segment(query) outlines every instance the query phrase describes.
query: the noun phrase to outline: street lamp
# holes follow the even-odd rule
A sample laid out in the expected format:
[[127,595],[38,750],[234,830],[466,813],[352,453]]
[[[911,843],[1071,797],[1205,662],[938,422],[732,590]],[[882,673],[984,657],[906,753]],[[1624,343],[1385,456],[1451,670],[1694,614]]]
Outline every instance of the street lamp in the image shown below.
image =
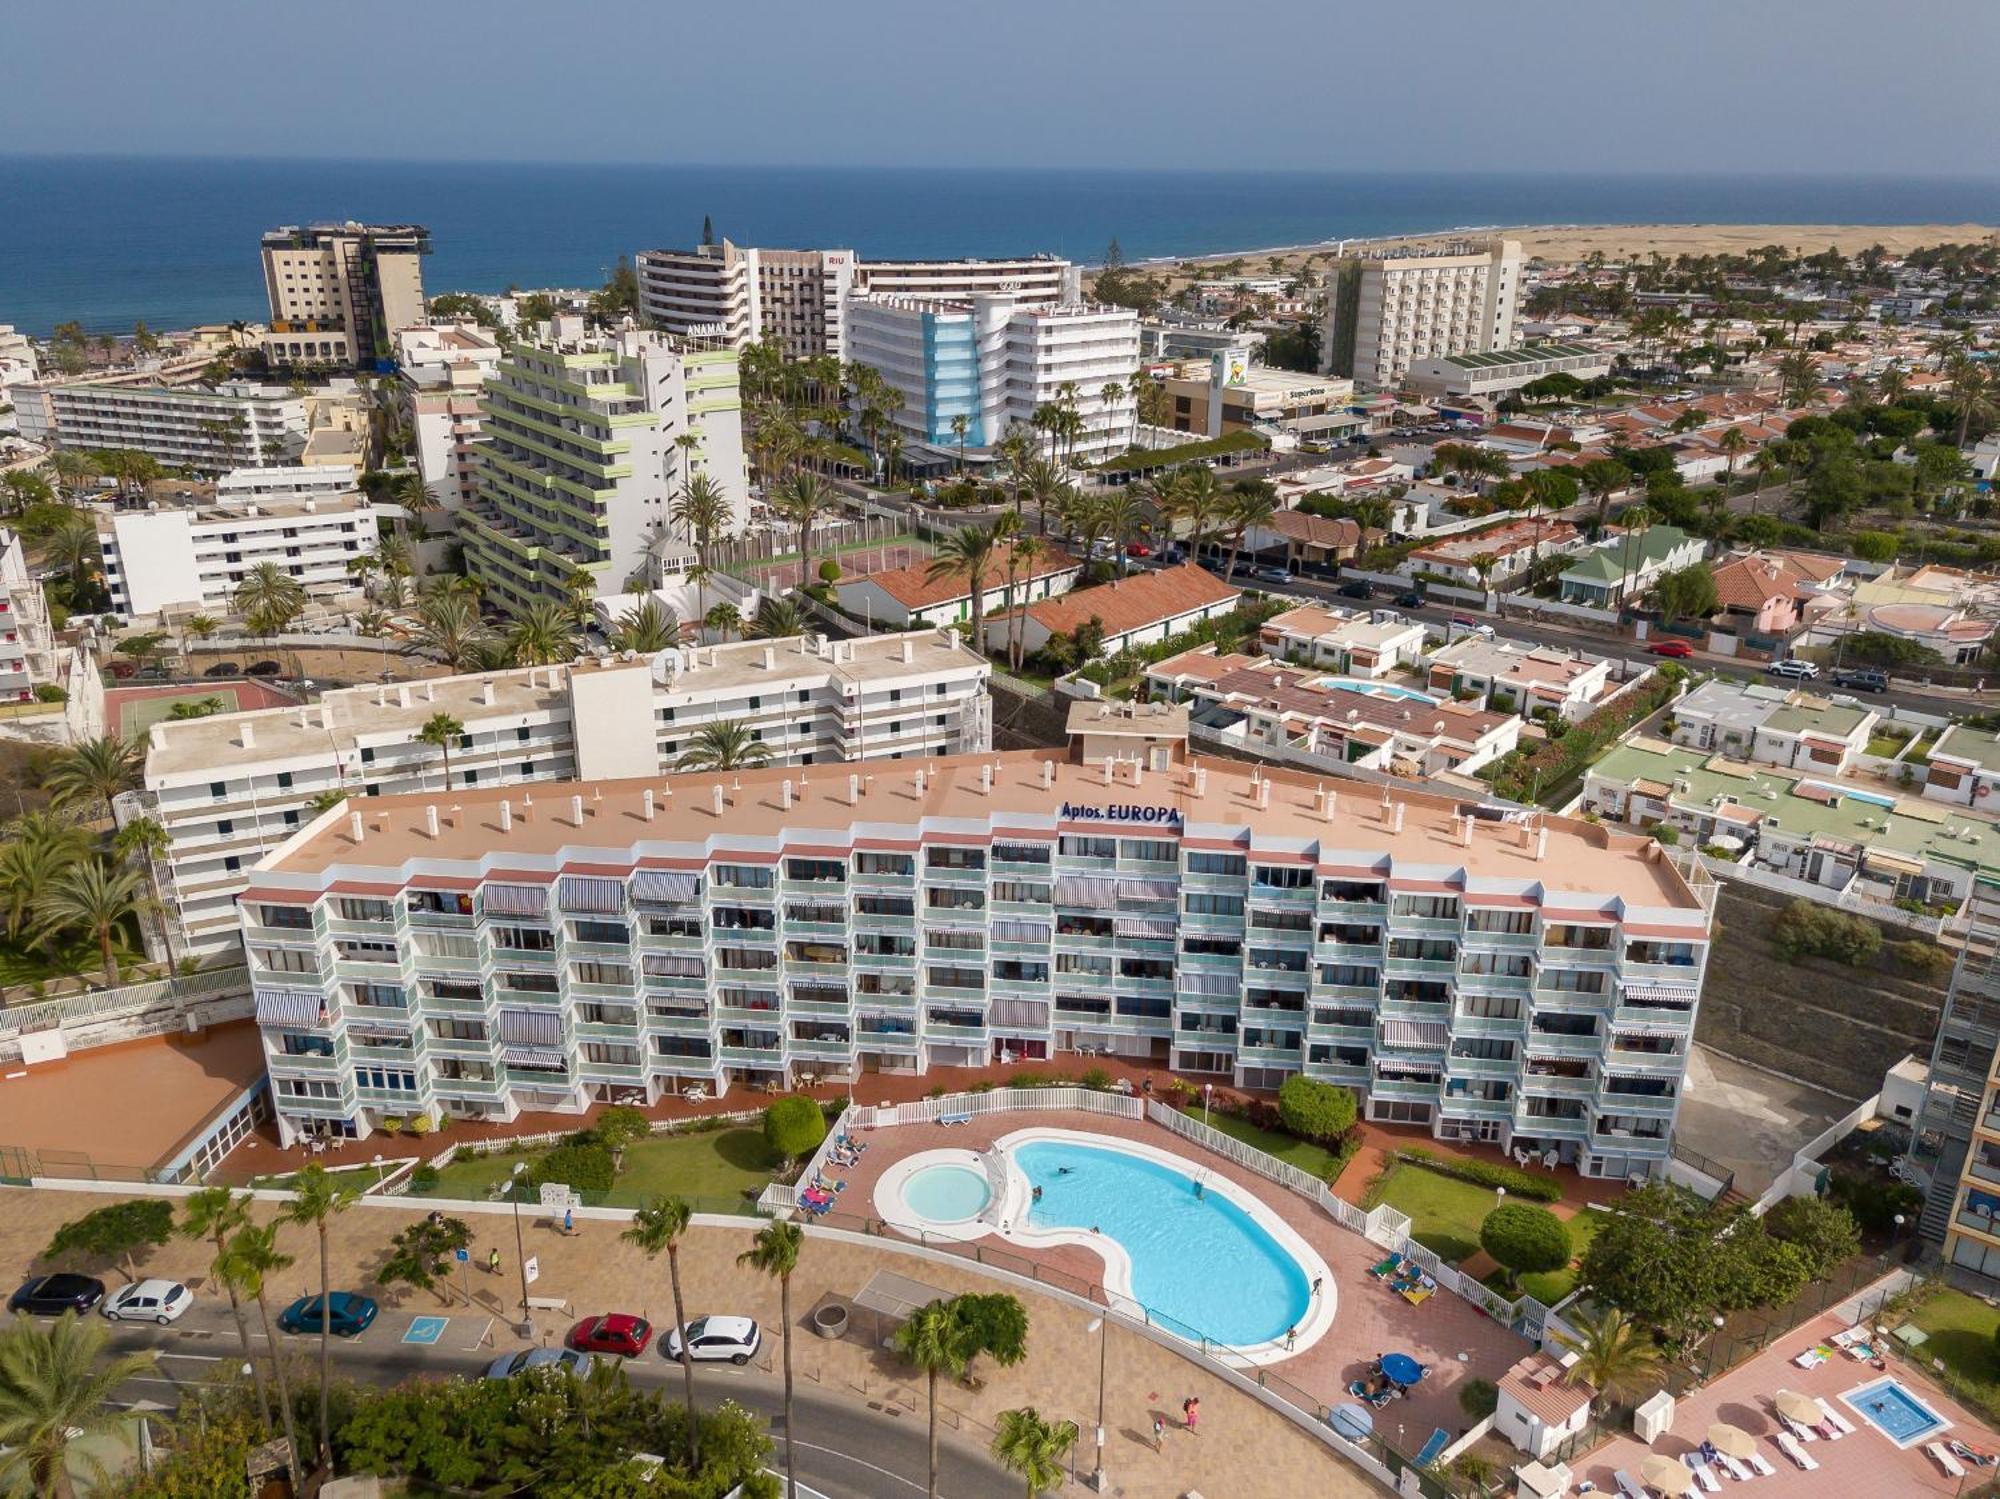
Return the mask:
[[1095,1318],[1086,1327],[1086,1333],[1100,1333],[1100,1359],[1097,1418],[1095,1432],[1095,1465],[1090,1485],[1094,1491],[1103,1492],[1107,1483],[1104,1468],[1105,1423],[1106,1359],[1108,1347],[1108,1315]]
[[531,1342],[535,1336],[535,1326],[528,1298],[528,1285],[525,1250],[520,1218],[520,1193],[525,1190],[526,1162],[517,1162],[504,1186],[512,1203],[517,1242],[517,1261],[519,1269],[523,1316],[520,1326]]
[[1906,1216],[1898,1212],[1893,1219],[1894,1228],[1892,1233],[1891,1250],[1892,1258],[1899,1249],[1901,1233],[1906,1221]]
[[378,1153],[372,1157],[372,1163],[377,1171],[378,1179],[378,1190],[382,1187],[385,1179],[384,1166],[384,1157]]
[[1208,1126],[1210,1111],[1210,1101],[1213,1084],[1204,1084],[1203,1090],[1204,1102],[1204,1125]]

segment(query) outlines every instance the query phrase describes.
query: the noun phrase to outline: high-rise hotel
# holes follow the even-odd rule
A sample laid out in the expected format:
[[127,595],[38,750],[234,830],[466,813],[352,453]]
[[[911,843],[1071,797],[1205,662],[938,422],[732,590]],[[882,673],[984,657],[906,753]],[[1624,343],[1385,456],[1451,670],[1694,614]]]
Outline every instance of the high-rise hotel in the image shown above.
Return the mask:
[[1438,1136],[1556,1152],[1592,1176],[1659,1171],[1667,1156],[1709,946],[1713,883],[1655,842],[1593,824],[1188,757],[1184,709],[1078,706],[1069,749],[439,792],[350,803],[317,816],[258,865],[240,905],[278,1116],[287,1136],[310,1124],[365,1135],[385,1116],[513,1117],[525,1110],[579,1111],[596,1099],[656,1100],[695,1082],[717,1091],[814,1072],[905,1071],[1082,1053],[1154,1058],[1187,1074],[1270,1088],[1296,1070],[1356,1088],[1371,1119],[1430,1125]]

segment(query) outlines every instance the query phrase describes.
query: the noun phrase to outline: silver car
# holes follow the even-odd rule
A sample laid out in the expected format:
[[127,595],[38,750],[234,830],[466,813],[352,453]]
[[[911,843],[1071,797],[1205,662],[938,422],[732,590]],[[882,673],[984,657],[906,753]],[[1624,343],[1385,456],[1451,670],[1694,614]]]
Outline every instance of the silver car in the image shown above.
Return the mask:
[[499,1380],[533,1369],[559,1367],[581,1378],[588,1376],[594,1363],[594,1355],[565,1348],[539,1347],[501,1356],[493,1361],[485,1372],[485,1378]]

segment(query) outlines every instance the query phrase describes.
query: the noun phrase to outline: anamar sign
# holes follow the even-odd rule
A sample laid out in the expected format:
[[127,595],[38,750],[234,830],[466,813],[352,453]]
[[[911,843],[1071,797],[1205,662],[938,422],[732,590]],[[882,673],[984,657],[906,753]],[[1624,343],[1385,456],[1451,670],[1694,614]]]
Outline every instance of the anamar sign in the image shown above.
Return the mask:
[[1104,806],[1063,802],[1059,815],[1064,819],[1124,822],[1162,826],[1179,827],[1182,823],[1181,813],[1173,807],[1136,804],[1115,804]]

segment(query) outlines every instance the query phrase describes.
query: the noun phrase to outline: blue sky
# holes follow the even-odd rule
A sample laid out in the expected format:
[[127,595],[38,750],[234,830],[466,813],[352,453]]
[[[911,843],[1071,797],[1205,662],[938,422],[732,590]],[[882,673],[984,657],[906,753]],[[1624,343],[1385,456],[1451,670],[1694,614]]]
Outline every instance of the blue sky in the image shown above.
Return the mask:
[[603,162],[1443,170],[1992,174],[1993,0],[1539,0],[1396,3],[1392,0],[1012,0],[1000,5],[954,0],[475,0],[346,0],[330,8],[267,0],[110,0],[97,4],[15,4],[0,27],[0,151]]

